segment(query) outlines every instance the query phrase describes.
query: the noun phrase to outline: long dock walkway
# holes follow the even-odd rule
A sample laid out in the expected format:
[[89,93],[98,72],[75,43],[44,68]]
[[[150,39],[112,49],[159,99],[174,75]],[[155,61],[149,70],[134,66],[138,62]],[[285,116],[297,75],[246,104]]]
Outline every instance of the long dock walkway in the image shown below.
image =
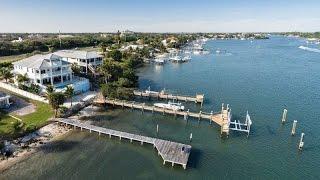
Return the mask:
[[196,96],[192,97],[194,96],[176,95],[166,93],[163,91],[159,92],[153,91],[138,91],[136,90],[132,92],[135,96],[148,97],[158,98],[162,99],[171,100],[184,101],[188,102],[187,101],[191,102],[200,103],[202,107],[204,100],[204,94],[196,94]]
[[81,121],[74,119],[60,118],[56,118],[55,121],[68,125],[72,126],[75,128],[77,127],[81,129],[85,129],[91,131],[96,132],[100,135],[102,134],[107,135],[111,138],[112,136],[117,137],[121,140],[122,139],[127,139],[131,141],[137,141],[141,143],[142,146],[144,142],[145,143],[151,144],[157,149],[158,153],[162,158],[164,162],[162,163],[164,164],[167,162],[172,163],[172,167],[176,164],[182,165],[185,170],[187,165],[192,146],[180,143],[159,139],[130,133],[114,130],[83,123]]
[[226,109],[222,103],[222,107],[221,112],[217,113],[213,113],[212,111],[209,113],[204,112],[200,111],[199,113],[187,111],[178,111],[162,108],[157,107],[150,105],[145,105],[145,103],[139,103],[132,101],[118,100],[114,99],[110,99],[99,97],[97,97],[94,101],[94,103],[99,104],[108,104],[114,106],[119,106],[123,108],[140,109],[143,113],[146,109],[146,111],[151,111],[152,113],[157,112],[165,114],[168,114],[176,116],[178,115],[183,116],[187,121],[188,117],[190,117],[197,118],[199,121],[205,119],[209,120],[210,124],[214,122],[220,126],[221,126],[221,134],[226,133],[224,134],[229,135],[229,127],[231,116],[231,110],[228,105],[227,105]]

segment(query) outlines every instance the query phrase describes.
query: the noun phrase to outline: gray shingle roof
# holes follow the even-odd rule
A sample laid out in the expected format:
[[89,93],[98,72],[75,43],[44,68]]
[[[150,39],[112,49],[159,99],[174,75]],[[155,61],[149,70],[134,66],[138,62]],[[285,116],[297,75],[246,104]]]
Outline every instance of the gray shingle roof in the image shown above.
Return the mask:
[[42,68],[51,67],[50,60],[60,60],[61,58],[61,57],[52,53],[44,55],[39,54],[29,57],[13,63],[15,66],[19,66],[31,68],[38,68],[38,69]]
[[82,59],[87,59],[103,57],[104,56],[100,55],[95,51],[88,51],[72,50],[61,50],[54,53],[54,54],[58,55],[58,56],[71,58]]

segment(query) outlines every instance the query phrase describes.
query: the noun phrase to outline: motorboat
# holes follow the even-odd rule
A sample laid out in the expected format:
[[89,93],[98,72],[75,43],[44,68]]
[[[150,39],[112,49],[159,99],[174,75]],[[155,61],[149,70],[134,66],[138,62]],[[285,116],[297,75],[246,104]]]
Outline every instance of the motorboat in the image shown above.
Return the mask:
[[151,91],[150,85],[146,91],[145,89],[145,93],[150,94],[158,94],[158,92],[156,91]]
[[191,56],[187,55],[189,56],[184,56],[182,59],[182,61],[185,61],[183,62],[191,60]]
[[172,57],[169,58],[174,62],[182,62],[182,60],[181,56],[176,55]]
[[159,65],[163,65],[165,62],[165,60],[161,58],[156,58],[158,59],[154,59],[154,62]]
[[182,103],[180,103],[168,102],[169,103],[154,103],[154,106],[157,107],[171,110],[178,111],[184,111],[184,106],[180,104]]

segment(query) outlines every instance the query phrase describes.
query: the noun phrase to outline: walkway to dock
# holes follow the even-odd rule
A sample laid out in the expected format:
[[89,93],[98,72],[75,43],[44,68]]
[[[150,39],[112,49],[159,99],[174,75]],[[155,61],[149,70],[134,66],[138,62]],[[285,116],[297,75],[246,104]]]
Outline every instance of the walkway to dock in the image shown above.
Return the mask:
[[172,163],[172,167],[176,164],[182,165],[185,170],[187,165],[188,160],[191,150],[191,146],[189,145],[179,143],[160,139],[128,133],[96,126],[88,124],[82,123],[81,121],[74,119],[60,118],[56,118],[55,121],[68,125],[72,126],[75,128],[77,127],[81,129],[85,129],[91,131],[96,132],[100,135],[102,134],[107,135],[111,138],[112,136],[117,137],[121,140],[122,139],[127,139],[131,141],[137,141],[141,143],[142,146],[144,142],[145,143],[152,144],[154,148],[156,148],[159,154],[162,158],[164,162],[162,163],[164,164],[167,162]]
[[217,113],[213,113],[212,111],[209,113],[204,112],[200,111],[199,113],[187,111],[179,111],[162,108],[157,107],[150,105],[145,105],[145,103],[138,103],[133,101],[129,101],[112,99],[103,98],[102,96],[98,96],[94,101],[94,103],[99,104],[109,104],[113,106],[119,106],[123,108],[140,109],[143,113],[145,110],[153,112],[151,113],[157,112],[165,114],[170,114],[175,116],[179,115],[184,117],[185,121],[186,120],[190,117],[197,118],[199,121],[204,119],[209,120],[210,124],[214,122],[220,126],[221,126],[221,134],[226,133],[224,134],[229,135],[229,127],[231,116],[231,110],[228,105],[227,105],[226,109],[222,103],[222,107],[221,112]]
[[135,96],[148,97],[158,98],[162,99],[171,100],[184,101],[188,102],[187,101],[191,102],[200,103],[202,107],[204,100],[204,95],[202,94],[198,94],[194,97],[190,96],[179,95],[175,95],[166,93],[163,91],[159,92],[153,91],[133,91],[133,92]]

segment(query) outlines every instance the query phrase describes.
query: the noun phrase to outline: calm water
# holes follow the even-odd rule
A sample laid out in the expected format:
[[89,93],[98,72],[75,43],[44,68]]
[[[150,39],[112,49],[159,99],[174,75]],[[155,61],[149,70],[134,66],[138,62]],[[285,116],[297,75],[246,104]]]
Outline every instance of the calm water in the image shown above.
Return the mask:
[[[100,126],[172,140],[191,144],[193,148],[187,170],[179,166],[162,165],[162,160],[151,146],[112,139],[85,132],[76,131],[69,134],[50,149],[46,149],[41,152],[22,162],[0,175],[0,179],[154,179],[286,179],[320,179],[320,130],[320,53],[311,52],[299,49],[300,45],[308,46],[303,40],[280,37],[273,37],[269,40],[253,41],[239,41],[235,40],[221,41],[211,41],[205,46],[213,51],[219,48],[232,54],[219,55],[194,56],[191,62],[183,64],[166,64],[162,67],[148,65],[140,70],[140,88],[150,87],[158,90],[165,88],[175,93],[193,95],[197,93],[205,93],[206,101],[203,107],[204,111],[219,110],[222,102],[230,104],[235,119],[243,120],[248,109],[253,121],[252,132],[248,139],[243,133],[231,133],[228,139],[220,139],[220,127],[204,122],[198,123],[197,119],[186,122],[181,118],[176,119],[172,116],[154,115],[147,113],[143,115],[139,111],[123,110],[109,110],[95,117],[95,123]],[[301,154],[297,149],[300,132],[305,132],[305,148]],[[294,119],[298,120],[297,135],[293,137],[289,136],[292,124]],[[288,110],[288,120],[285,125],[280,124],[282,111],[285,106]],[[195,111],[199,111],[201,107],[189,102],[186,106]],[[193,141],[190,143],[188,137],[193,132]],[[154,131],[159,123],[159,135]]]

